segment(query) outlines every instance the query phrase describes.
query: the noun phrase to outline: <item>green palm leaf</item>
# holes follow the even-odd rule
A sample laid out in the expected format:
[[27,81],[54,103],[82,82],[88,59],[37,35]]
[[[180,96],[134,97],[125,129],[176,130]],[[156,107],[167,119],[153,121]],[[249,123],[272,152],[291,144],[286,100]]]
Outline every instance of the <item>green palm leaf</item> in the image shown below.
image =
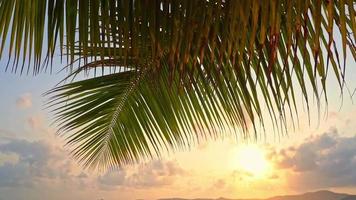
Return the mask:
[[[217,90],[213,85],[216,78],[208,84],[203,76],[195,80],[188,86],[180,86],[178,75],[171,80],[169,78],[166,63],[164,68],[159,75],[144,71],[138,74],[132,70],[75,82],[58,87],[49,92],[52,96],[50,104],[54,107],[54,111],[60,124],[60,131],[67,136],[68,143],[75,146],[73,154],[87,165],[94,167],[109,167],[136,162],[147,158],[160,156],[162,152],[174,149],[185,149],[207,136],[216,137],[218,133],[218,128],[224,129],[230,125],[239,125],[235,129],[242,128],[246,129],[248,116],[242,109],[244,103],[238,104],[241,100],[238,96],[239,88],[235,85],[227,82]],[[153,75],[157,76],[153,82],[150,78]]]

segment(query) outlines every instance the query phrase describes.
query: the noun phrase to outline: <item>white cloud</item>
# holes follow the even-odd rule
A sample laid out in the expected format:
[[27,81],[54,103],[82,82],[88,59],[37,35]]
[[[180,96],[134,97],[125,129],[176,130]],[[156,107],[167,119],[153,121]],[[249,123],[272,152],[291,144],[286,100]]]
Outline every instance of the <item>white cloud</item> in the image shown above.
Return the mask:
[[0,187],[30,186],[34,182],[34,178],[38,177],[39,174],[43,173],[42,171],[45,167],[47,162],[49,150],[47,146],[41,143],[37,142],[28,142],[24,140],[11,140],[10,142],[0,145],[0,152],[3,154],[15,154],[19,157],[18,162],[14,163],[6,162],[0,166]]
[[275,163],[278,169],[284,169],[289,171],[288,178],[289,184],[292,188],[301,190],[306,189],[316,189],[328,187],[351,187],[356,186],[356,135],[352,137],[343,137],[338,134],[336,129],[318,136],[311,137],[302,144],[292,148],[287,148],[280,151],[271,153],[271,158]]
[[111,171],[102,176],[98,178],[99,182],[105,187],[112,187],[110,188],[121,186],[136,188],[144,188],[159,187],[173,184],[178,177],[183,176],[188,173],[180,167],[177,162],[173,161],[165,161],[157,160],[144,164],[138,165],[132,170],[127,171],[121,170],[117,170]]
[[66,159],[64,151],[54,147],[54,146],[47,142],[43,141],[31,141],[15,139],[11,139],[4,143],[0,144],[0,153],[3,155],[15,155],[18,157],[17,162],[10,161],[6,161],[0,164],[0,187],[16,187],[20,186],[25,187],[31,187],[37,184],[41,185],[48,181],[70,181],[73,179],[80,179],[84,176],[79,177],[73,169],[73,163]]
[[32,94],[30,93],[26,93],[22,95],[16,100],[16,104],[17,108],[19,108],[23,109],[32,107]]
[[[45,140],[35,141],[9,138],[0,143],[0,172],[0,193],[9,199],[23,199],[16,195],[28,193],[33,195],[26,199],[39,199],[38,195],[45,191],[48,195],[48,199],[71,199],[76,195],[82,199],[88,196],[98,199],[102,197],[112,197],[112,199],[117,199],[115,193],[120,192],[123,196],[118,199],[127,199],[135,196],[139,197],[140,193],[136,195],[132,192],[142,192],[153,191],[164,186],[171,187],[174,182],[187,173],[175,161],[154,161],[144,164],[133,166],[129,166],[123,170],[111,171],[101,176],[93,171],[87,172],[83,169],[77,166],[72,158],[61,148],[53,142]],[[16,159],[7,159],[6,157],[15,155]],[[69,191],[65,193],[58,194],[58,191]]]
[[124,184],[125,184],[126,175],[125,171],[121,170],[113,170],[115,171],[111,171],[102,176],[101,175],[98,179],[99,183],[101,183],[104,187],[107,186],[120,186]]

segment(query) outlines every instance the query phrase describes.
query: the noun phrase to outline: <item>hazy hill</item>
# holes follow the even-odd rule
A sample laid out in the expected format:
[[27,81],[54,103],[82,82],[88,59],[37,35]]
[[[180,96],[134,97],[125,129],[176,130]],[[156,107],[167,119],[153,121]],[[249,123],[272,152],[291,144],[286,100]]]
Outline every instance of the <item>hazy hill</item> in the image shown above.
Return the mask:
[[348,194],[334,193],[335,192],[325,191],[319,191],[315,192],[311,192],[298,195],[294,195],[278,196],[267,199],[269,200],[341,200],[344,198],[349,196]]
[[356,200],[356,195],[352,195],[339,193],[335,193],[330,191],[319,191],[315,192],[310,192],[298,195],[292,195],[278,196],[265,199],[228,199],[224,198],[214,199],[206,199],[202,198],[194,199],[172,198],[168,198],[160,199],[158,200]]
[[349,195],[345,197],[341,200],[356,200],[356,195]]

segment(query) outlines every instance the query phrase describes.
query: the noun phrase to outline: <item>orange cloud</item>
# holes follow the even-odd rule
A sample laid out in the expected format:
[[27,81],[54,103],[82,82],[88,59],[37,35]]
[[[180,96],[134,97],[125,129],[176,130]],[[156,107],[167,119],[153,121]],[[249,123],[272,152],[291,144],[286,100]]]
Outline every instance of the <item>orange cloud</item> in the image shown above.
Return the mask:
[[24,109],[32,107],[32,94],[30,93],[26,93],[22,95],[16,100],[16,107],[19,108]]
[[35,130],[38,129],[42,128],[44,123],[44,117],[41,115],[35,115],[31,116],[27,118],[27,122],[30,126],[31,128]]

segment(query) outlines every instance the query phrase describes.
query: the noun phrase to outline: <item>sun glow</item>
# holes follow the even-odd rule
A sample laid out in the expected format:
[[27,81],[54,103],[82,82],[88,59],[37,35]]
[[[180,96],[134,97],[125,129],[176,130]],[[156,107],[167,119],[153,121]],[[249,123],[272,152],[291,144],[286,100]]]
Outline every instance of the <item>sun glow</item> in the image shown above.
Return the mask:
[[266,158],[264,150],[256,145],[245,145],[238,148],[236,154],[236,164],[239,169],[244,171],[254,176],[255,177],[262,177],[266,176],[268,172],[269,172],[271,167],[270,164]]

